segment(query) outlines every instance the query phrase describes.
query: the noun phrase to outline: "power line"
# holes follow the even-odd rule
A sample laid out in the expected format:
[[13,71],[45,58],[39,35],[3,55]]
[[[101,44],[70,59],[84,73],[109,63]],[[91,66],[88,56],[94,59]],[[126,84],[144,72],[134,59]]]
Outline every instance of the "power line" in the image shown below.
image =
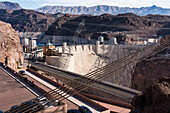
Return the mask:
[[34,2],[36,1],[31,0],[32,2],[31,3],[36,7],[40,7],[37,5],[38,4]]
[[[129,66],[133,65],[161,51],[168,47],[169,47],[169,40],[166,41],[168,42],[165,42],[159,46],[155,49],[154,50],[150,49],[148,49],[148,47],[150,48],[151,45],[144,48],[140,51],[138,51],[128,56],[122,57],[124,58],[119,59],[116,61],[109,64],[86,75],[74,80],[75,81],[70,82],[71,84],[66,86],[61,86],[59,90],[58,89],[52,90],[47,94],[44,94],[38,97],[38,98],[43,97],[45,96],[50,98],[50,100],[48,100],[48,102],[53,103],[52,99],[55,99],[60,101],[64,100],[64,99],[74,95],[79,92],[89,87],[94,84],[98,83],[104,79],[108,78],[108,77],[112,76],[111,73],[118,73],[120,69],[125,69]],[[37,105],[35,102],[33,105],[29,105],[29,106],[26,105],[21,108],[17,109],[17,111],[17,112],[22,111],[26,112],[30,110],[31,110],[32,106],[36,107],[37,109],[35,110],[38,110],[44,106]],[[112,68],[114,69],[110,72],[108,72],[105,70],[107,72],[103,72],[104,67],[105,68],[108,69]],[[75,86],[73,91],[71,87],[71,86],[72,82]],[[145,57],[141,56],[140,55],[144,53],[147,53]],[[126,61],[127,57],[129,59],[127,63]],[[35,101],[35,99],[34,99],[30,101]],[[11,112],[15,112],[16,110],[15,110]],[[29,110],[28,107],[31,107]],[[63,89],[66,88],[66,90]],[[54,95],[51,94],[55,93],[54,94]],[[115,68],[112,67],[114,66]],[[124,61],[125,59],[125,63]],[[77,84],[79,85],[76,85]],[[67,87],[68,86],[70,87]]]
[[25,6],[25,7],[29,7],[30,5],[29,6],[30,2],[25,2],[22,0],[16,0],[19,2]]
[[[32,2],[28,1],[26,2],[22,0],[17,0],[18,2],[24,5],[24,6],[30,8],[28,7],[32,8],[29,6],[33,6],[31,5],[37,6],[32,0],[30,1]],[[38,7],[39,7],[40,6],[38,6]]]

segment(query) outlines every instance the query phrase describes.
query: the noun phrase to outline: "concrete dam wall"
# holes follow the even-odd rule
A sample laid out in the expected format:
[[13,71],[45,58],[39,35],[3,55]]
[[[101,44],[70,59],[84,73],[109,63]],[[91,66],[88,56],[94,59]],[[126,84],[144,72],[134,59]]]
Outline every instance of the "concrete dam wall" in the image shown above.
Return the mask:
[[[129,53],[135,50],[133,50],[129,52],[128,47],[128,45],[107,45],[96,43],[96,45],[84,45],[66,46],[67,45],[61,46],[56,48],[57,50],[63,53],[62,56],[47,56],[46,59],[46,63],[60,68],[69,71],[80,74],[84,75],[90,72],[91,71],[98,69],[97,68],[105,66],[105,65],[121,58],[127,54],[131,54]],[[130,84],[131,80],[131,73],[133,69],[133,67],[129,67],[129,69],[125,70],[119,75],[119,74],[112,76],[112,77],[107,79],[106,81],[113,83],[118,83],[122,85],[127,86]],[[134,48],[139,48],[139,46],[134,46]],[[122,80],[118,79],[121,78],[122,78]],[[123,78],[126,78],[126,80],[125,79]],[[125,82],[126,81],[127,81],[127,83]]]
[[[62,68],[62,65],[66,64],[64,63],[67,63],[68,67],[64,69],[66,70],[84,75],[85,74],[89,73],[89,71],[94,70],[107,64],[120,58],[124,56],[128,53],[128,51],[124,45],[97,45],[99,46],[93,45],[75,45],[77,46],[66,47],[65,50],[65,54],[64,54],[61,56],[47,56],[46,59],[47,64],[53,65],[57,67]],[[64,49],[61,47],[56,48],[60,51]],[[70,51],[71,55],[67,54],[69,50],[70,49],[71,49]],[[108,57],[110,58],[106,58],[106,56]],[[66,58],[68,61],[66,62]],[[97,59],[101,58],[100,59],[100,60]],[[104,61],[108,60],[107,61],[107,62]]]

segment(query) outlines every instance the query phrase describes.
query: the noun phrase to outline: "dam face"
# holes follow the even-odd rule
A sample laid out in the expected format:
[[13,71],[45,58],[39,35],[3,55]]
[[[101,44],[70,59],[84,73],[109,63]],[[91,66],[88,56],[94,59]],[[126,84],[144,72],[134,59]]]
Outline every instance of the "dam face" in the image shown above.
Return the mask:
[[[89,45],[83,45],[67,46],[64,42],[63,46],[57,47],[56,50],[63,53],[62,54],[61,56],[47,56],[46,59],[46,63],[50,65],[52,65],[65,70],[84,75],[88,73],[106,65],[114,61],[119,59],[128,54],[131,52],[136,51],[134,50],[129,51],[129,46],[127,45],[107,45],[103,44]],[[119,84],[126,86],[129,85],[126,83],[124,78],[128,79],[127,78],[126,76],[131,76],[131,72],[132,72],[133,67],[129,67],[129,69],[127,69],[122,72],[120,72],[120,74],[115,75],[105,80],[108,82],[114,83],[119,82]],[[128,77],[129,79],[130,80],[126,80],[129,83],[131,81],[131,77],[130,78]],[[139,46],[135,46],[131,48],[139,48]]]

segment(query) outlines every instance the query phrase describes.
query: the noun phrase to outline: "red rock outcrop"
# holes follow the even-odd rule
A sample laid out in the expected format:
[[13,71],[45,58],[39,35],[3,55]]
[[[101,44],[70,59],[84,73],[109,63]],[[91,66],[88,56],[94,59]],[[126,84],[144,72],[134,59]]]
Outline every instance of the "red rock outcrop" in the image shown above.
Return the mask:
[[147,59],[143,61],[138,63],[135,70],[134,74],[132,75],[131,88],[139,90],[145,92],[145,89],[150,86],[153,85],[154,85],[158,82],[160,77],[165,76],[169,76],[170,78],[170,59],[168,58],[160,58],[156,57],[151,59]]
[[10,24],[0,21],[0,62],[5,63],[10,67],[14,69],[16,69],[18,65],[23,63],[23,59],[24,59],[22,47],[20,44],[20,40],[16,32],[12,27]]
[[131,104],[132,104],[133,107],[131,113],[170,113],[170,77],[164,77],[162,78],[161,78],[158,84],[151,86],[147,88],[145,93],[141,95],[134,97],[134,98]]

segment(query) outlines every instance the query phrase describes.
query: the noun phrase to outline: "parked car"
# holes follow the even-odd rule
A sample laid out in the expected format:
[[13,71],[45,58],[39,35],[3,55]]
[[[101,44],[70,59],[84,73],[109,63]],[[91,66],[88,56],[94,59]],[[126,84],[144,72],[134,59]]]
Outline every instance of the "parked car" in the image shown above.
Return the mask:
[[47,98],[44,96],[42,96],[35,99],[39,102],[43,101],[47,101]]
[[31,105],[35,104],[31,101],[26,101],[21,103],[21,107],[26,105],[29,106],[27,105]]
[[79,106],[78,110],[82,113],[92,113],[92,111],[88,108],[85,106]]
[[37,112],[43,109],[44,107],[41,103],[29,101],[26,101],[21,103],[21,107],[25,106],[25,110],[24,113]]
[[[15,105],[11,107],[10,112],[14,111],[17,112],[20,108],[20,106],[16,105]],[[21,113],[20,111],[19,113]]]
[[[27,111],[26,113],[29,113],[29,112],[33,111],[34,108],[34,103],[32,101],[26,101],[21,103],[21,107],[25,106],[24,110]],[[27,111],[28,110],[28,111]]]
[[22,70],[18,72],[21,73],[19,74],[26,75],[25,71],[23,70]]
[[69,113],[81,113],[79,110],[75,109],[70,109],[66,112]]
[[[34,111],[37,109],[38,110],[45,109],[49,109],[55,107],[51,104],[53,103],[48,102],[48,99],[47,98],[42,96],[43,97],[39,97],[34,100],[34,101],[36,104],[37,106],[38,104],[38,109],[37,107]],[[36,110],[36,112],[37,112],[37,111]]]

